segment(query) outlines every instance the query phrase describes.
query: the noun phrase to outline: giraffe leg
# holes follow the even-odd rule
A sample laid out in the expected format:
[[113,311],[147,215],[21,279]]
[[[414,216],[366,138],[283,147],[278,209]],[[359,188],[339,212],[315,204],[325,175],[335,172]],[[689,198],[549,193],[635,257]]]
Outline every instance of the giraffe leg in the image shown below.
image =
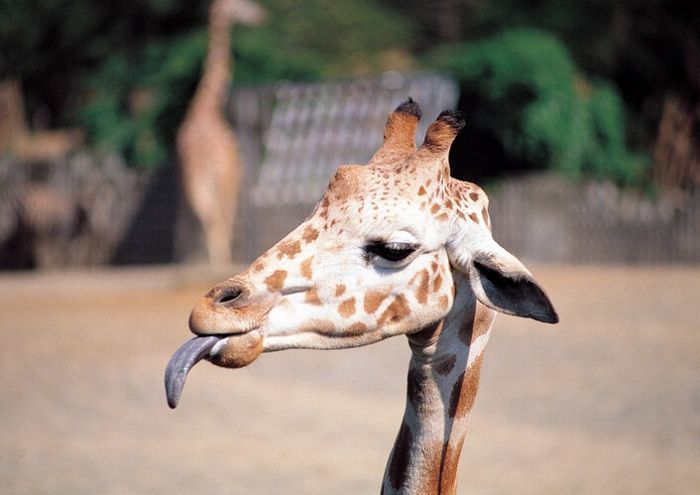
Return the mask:
[[217,195],[216,214],[210,227],[210,237],[206,240],[209,247],[210,260],[214,263],[232,263],[232,249],[234,233],[234,225],[237,213],[240,175],[236,168],[236,164],[230,163],[220,171],[217,183]]
[[231,247],[231,230],[224,218],[219,218],[213,221],[210,221],[203,225],[207,249],[210,263],[215,264],[229,264],[232,262]]

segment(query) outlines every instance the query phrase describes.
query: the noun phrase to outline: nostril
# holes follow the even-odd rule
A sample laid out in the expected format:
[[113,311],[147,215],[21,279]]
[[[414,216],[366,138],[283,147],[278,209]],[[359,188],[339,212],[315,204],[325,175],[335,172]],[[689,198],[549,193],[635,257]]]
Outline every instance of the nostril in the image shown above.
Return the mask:
[[212,297],[215,304],[220,304],[224,305],[228,303],[232,302],[239,298],[242,293],[242,288],[235,286],[228,286],[223,288],[215,294]]

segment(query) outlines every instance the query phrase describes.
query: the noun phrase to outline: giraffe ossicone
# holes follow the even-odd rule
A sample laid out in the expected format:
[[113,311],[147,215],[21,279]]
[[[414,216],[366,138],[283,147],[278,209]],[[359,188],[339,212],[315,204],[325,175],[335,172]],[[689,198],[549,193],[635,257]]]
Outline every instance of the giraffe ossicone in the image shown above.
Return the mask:
[[402,334],[408,337],[413,356],[409,366],[407,411],[389,461],[382,489],[384,493],[452,493],[456,482],[456,468],[464,435],[464,420],[475,399],[482,350],[488,339],[496,311],[556,324],[558,317],[550,301],[521,262],[492,239],[487,196],[479,186],[450,177],[448,155],[451,144],[464,124],[461,114],[445,110],[428,128],[422,144],[416,149],[415,134],[421,111],[411,98],[388,115],[383,144],[366,165],[344,165],[339,168],[311,216],[239,274],[213,287],[193,308],[188,325],[196,337],[183,345],[171,360],[165,373],[169,405],[176,407],[187,372],[201,358],[220,366],[234,368],[248,365],[262,353],[294,348],[333,349],[361,346]]

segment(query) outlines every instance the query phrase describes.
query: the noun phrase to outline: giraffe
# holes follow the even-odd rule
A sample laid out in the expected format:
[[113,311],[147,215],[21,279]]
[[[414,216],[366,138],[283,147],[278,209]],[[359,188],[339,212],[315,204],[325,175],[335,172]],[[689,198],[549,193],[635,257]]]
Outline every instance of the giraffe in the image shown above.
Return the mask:
[[250,0],[213,0],[209,13],[209,47],[201,78],[176,137],[176,146],[180,158],[181,176],[185,198],[200,223],[204,232],[209,261],[216,264],[226,264],[231,262],[231,248],[242,170],[235,136],[224,114],[225,95],[231,81],[232,61],[230,51],[231,27],[235,22],[250,25],[260,24],[266,15],[263,9]]
[[421,111],[411,98],[388,115],[383,144],[366,165],[341,165],[311,216],[239,274],[213,287],[193,308],[188,325],[196,337],[183,344],[170,360],[165,376],[168,405],[176,408],[188,370],[203,358],[221,367],[236,368],[248,365],[262,353],[294,348],[335,349],[366,345],[397,335],[406,335],[411,352],[407,378],[407,395],[404,416],[387,464],[381,489],[383,494],[455,494],[457,468],[468,418],[477,394],[483,352],[497,311],[551,323],[558,323],[558,315],[542,289],[521,262],[492,239],[487,196],[477,185],[450,177],[448,154],[452,141],[465,123],[459,112],[443,111],[427,130],[423,144],[416,150],[415,133]]

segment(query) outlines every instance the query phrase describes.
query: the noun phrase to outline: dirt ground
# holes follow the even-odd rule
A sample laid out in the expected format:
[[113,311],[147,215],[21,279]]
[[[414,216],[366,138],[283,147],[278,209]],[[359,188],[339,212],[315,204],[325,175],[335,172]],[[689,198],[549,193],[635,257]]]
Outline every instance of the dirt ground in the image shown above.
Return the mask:
[[[384,466],[402,415],[409,349],[402,337],[364,348],[341,351],[293,351],[264,355],[249,368],[232,371],[201,364],[191,373],[178,410],[166,408],[162,372],[171,353],[189,336],[186,323],[191,305],[219,276],[187,267],[52,274],[0,275],[0,487],[7,494],[329,494],[378,494]],[[700,484],[700,267],[652,268],[535,266],[532,270],[551,296],[563,320],[556,328],[500,315],[486,355],[481,386],[460,466],[460,494],[697,494]]]

